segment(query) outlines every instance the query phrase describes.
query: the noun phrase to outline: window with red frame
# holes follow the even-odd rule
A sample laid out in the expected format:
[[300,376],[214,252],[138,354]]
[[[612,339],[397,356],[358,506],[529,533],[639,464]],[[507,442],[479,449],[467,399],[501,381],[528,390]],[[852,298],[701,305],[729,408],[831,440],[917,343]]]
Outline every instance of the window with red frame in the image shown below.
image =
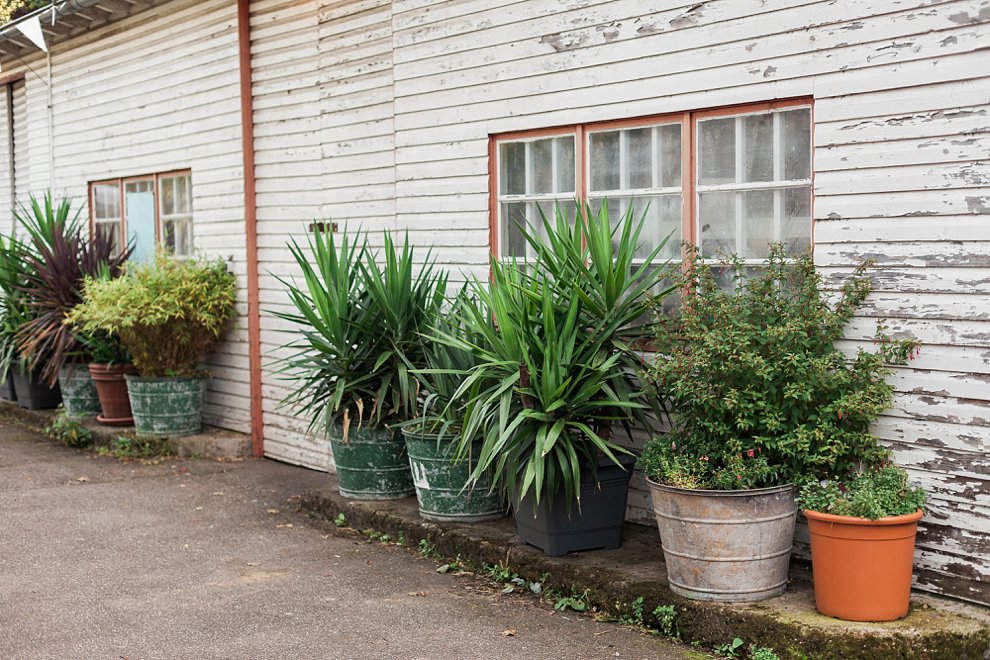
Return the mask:
[[501,257],[531,258],[519,227],[529,224],[541,230],[541,211],[550,218],[555,204],[573,216],[575,199],[586,200],[595,210],[607,198],[611,217],[620,218],[630,207],[637,218],[645,214],[641,254],[646,255],[663,239],[669,237],[660,257],[678,259],[682,240],[695,244],[706,259],[734,252],[748,264],[761,264],[771,242],[782,241],[794,255],[811,245],[812,221],[811,211],[812,179],[811,101],[800,100],[682,113],[659,117],[592,124],[496,136],[492,140],[496,180],[492,182],[493,251]]
[[89,193],[92,233],[109,236],[117,251],[125,243],[136,247],[131,260],[146,261],[152,257],[157,246],[161,246],[175,256],[182,257],[191,255],[193,250],[192,184],[189,170],[93,182],[89,183]]

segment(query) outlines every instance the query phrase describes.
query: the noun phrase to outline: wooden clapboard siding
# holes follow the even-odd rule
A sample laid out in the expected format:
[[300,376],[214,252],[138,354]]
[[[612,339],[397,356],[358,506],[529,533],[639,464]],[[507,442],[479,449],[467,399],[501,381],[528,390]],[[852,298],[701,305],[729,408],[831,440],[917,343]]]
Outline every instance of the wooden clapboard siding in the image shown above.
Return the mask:
[[[456,281],[469,274],[484,277],[488,255],[488,136],[497,133],[797,97],[814,97],[816,259],[829,287],[837,287],[860,259],[874,259],[877,291],[850,326],[842,346],[849,353],[868,345],[881,318],[896,335],[912,334],[925,343],[919,358],[890,377],[898,393],[894,406],[877,424],[876,433],[932,492],[931,512],[921,527],[918,586],[986,603],[986,567],[979,564],[990,542],[990,505],[976,497],[990,488],[987,466],[990,353],[990,172],[986,160],[990,137],[985,51],[988,0],[878,0],[846,4],[840,13],[828,0],[712,0],[708,2],[612,0],[307,0],[259,0],[251,5],[262,306],[270,311],[291,309],[278,278],[299,275],[284,244],[289,237],[301,238],[310,219],[329,216],[374,230],[392,226],[406,230],[419,245],[430,245]],[[308,421],[277,405],[287,391],[269,366],[263,383],[267,454],[322,469],[333,468],[327,445],[306,433]],[[280,347],[295,336],[292,326],[267,314],[262,319],[262,342],[269,365],[285,354]],[[630,496],[629,518],[646,523],[652,518],[648,494],[637,475]]]
[[[990,488],[985,468],[990,395],[986,373],[990,350],[990,264],[986,217],[990,210],[990,175],[985,160],[990,137],[983,52],[988,18],[985,1],[928,3],[892,0],[849,4],[840,12],[819,1],[653,3],[644,16],[643,4],[630,1],[508,2],[431,2],[408,0],[393,3],[397,198],[397,222],[425,242],[465,247],[450,260],[483,271],[486,241],[487,135],[495,133],[799,96],[815,97],[815,255],[829,282],[837,284],[861,258],[875,259],[878,290],[849,331],[849,351],[871,337],[878,319],[885,317],[894,333],[915,333],[925,344],[920,358],[891,378],[899,392],[894,407],[877,425],[877,433],[932,491],[932,510],[919,543],[920,586],[987,603],[987,593],[971,586],[990,535],[990,510],[975,495]],[[649,519],[649,496],[635,485],[630,497],[630,518]],[[959,534],[952,531],[951,515],[959,515]]]
[[[239,431],[249,431],[249,404],[245,291],[246,279],[236,5],[225,0],[174,0],[52,47],[55,174],[55,194],[72,196],[88,217],[87,185],[89,181],[185,169],[192,170],[195,249],[200,253],[227,260],[238,281],[237,317],[225,339],[205,366],[211,374],[203,416],[208,423]],[[45,74],[45,61],[38,53],[21,62],[3,62],[4,72],[25,69],[26,162],[21,166],[20,140],[16,141],[18,198],[25,201],[28,192],[39,194],[49,188],[47,88],[40,76]]]

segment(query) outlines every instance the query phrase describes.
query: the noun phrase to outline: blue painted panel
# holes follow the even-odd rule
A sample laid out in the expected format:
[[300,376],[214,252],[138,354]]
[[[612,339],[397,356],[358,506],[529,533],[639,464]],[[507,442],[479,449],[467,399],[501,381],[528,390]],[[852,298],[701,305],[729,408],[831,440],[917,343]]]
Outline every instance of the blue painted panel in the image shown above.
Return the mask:
[[145,192],[125,192],[126,224],[129,244],[134,246],[134,251],[130,260],[137,263],[147,263],[154,258],[156,242],[155,219],[155,200],[153,191]]

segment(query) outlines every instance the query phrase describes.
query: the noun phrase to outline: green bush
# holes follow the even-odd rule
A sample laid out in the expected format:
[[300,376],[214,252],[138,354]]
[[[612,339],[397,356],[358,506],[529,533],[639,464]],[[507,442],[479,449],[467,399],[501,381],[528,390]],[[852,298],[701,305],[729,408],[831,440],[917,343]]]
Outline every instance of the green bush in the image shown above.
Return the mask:
[[860,350],[848,360],[834,344],[872,288],[864,263],[845,282],[835,303],[830,304],[809,254],[793,260],[786,257],[783,246],[775,245],[764,264],[744,278],[743,264],[734,259],[728,266],[737,274],[729,291],[722,290],[713,268],[695,256],[679,282],[682,292],[681,319],[658,325],[657,343],[660,354],[645,374],[658,398],[671,407],[671,431],[650,441],[641,461],[649,478],[673,484],[674,478],[705,488],[757,487],[846,473],[862,462],[875,463],[884,455],[870,431],[870,424],[891,404],[893,389],[884,379],[890,372],[888,363],[902,364],[913,356],[918,344],[912,340],[892,340],[879,325],[876,351]]
[[103,332],[120,339],[141,375],[147,377],[179,377],[196,375],[199,365],[234,314],[236,280],[223,261],[176,260],[160,253],[152,264],[127,268],[126,276],[115,279],[87,279],[84,286],[84,299],[67,318],[84,332],[92,334]]
[[911,486],[906,470],[889,462],[884,462],[878,465],[860,470],[849,475],[842,481],[836,479],[808,482],[802,488],[797,499],[799,506],[805,510],[877,520],[882,517],[908,515],[925,508],[926,492],[919,486]]

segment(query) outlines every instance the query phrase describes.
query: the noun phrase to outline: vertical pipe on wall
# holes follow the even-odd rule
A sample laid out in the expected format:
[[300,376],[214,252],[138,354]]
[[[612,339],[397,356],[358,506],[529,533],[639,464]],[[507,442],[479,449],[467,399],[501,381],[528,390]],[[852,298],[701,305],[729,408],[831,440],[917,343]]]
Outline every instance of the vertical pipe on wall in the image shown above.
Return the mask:
[[47,113],[48,135],[48,159],[49,181],[49,191],[54,197],[55,179],[54,173],[55,155],[54,143],[53,88],[52,59],[50,47],[46,52],[47,76],[47,90],[48,96]]
[[263,418],[261,384],[261,363],[258,253],[254,139],[250,42],[250,0],[238,0],[237,4],[243,163],[244,193],[244,206],[248,316],[249,362],[249,383],[252,456],[263,457]]
[[14,123],[14,105],[13,101],[14,91],[14,82],[4,85],[6,104],[7,136],[7,154],[9,166],[9,183],[10,195],[11,227],[12,236],[16,237],[17,232],[16,229],[18,223],[13,220],[13,214],[16,209],[16,181],[17,173],[15,165]]

